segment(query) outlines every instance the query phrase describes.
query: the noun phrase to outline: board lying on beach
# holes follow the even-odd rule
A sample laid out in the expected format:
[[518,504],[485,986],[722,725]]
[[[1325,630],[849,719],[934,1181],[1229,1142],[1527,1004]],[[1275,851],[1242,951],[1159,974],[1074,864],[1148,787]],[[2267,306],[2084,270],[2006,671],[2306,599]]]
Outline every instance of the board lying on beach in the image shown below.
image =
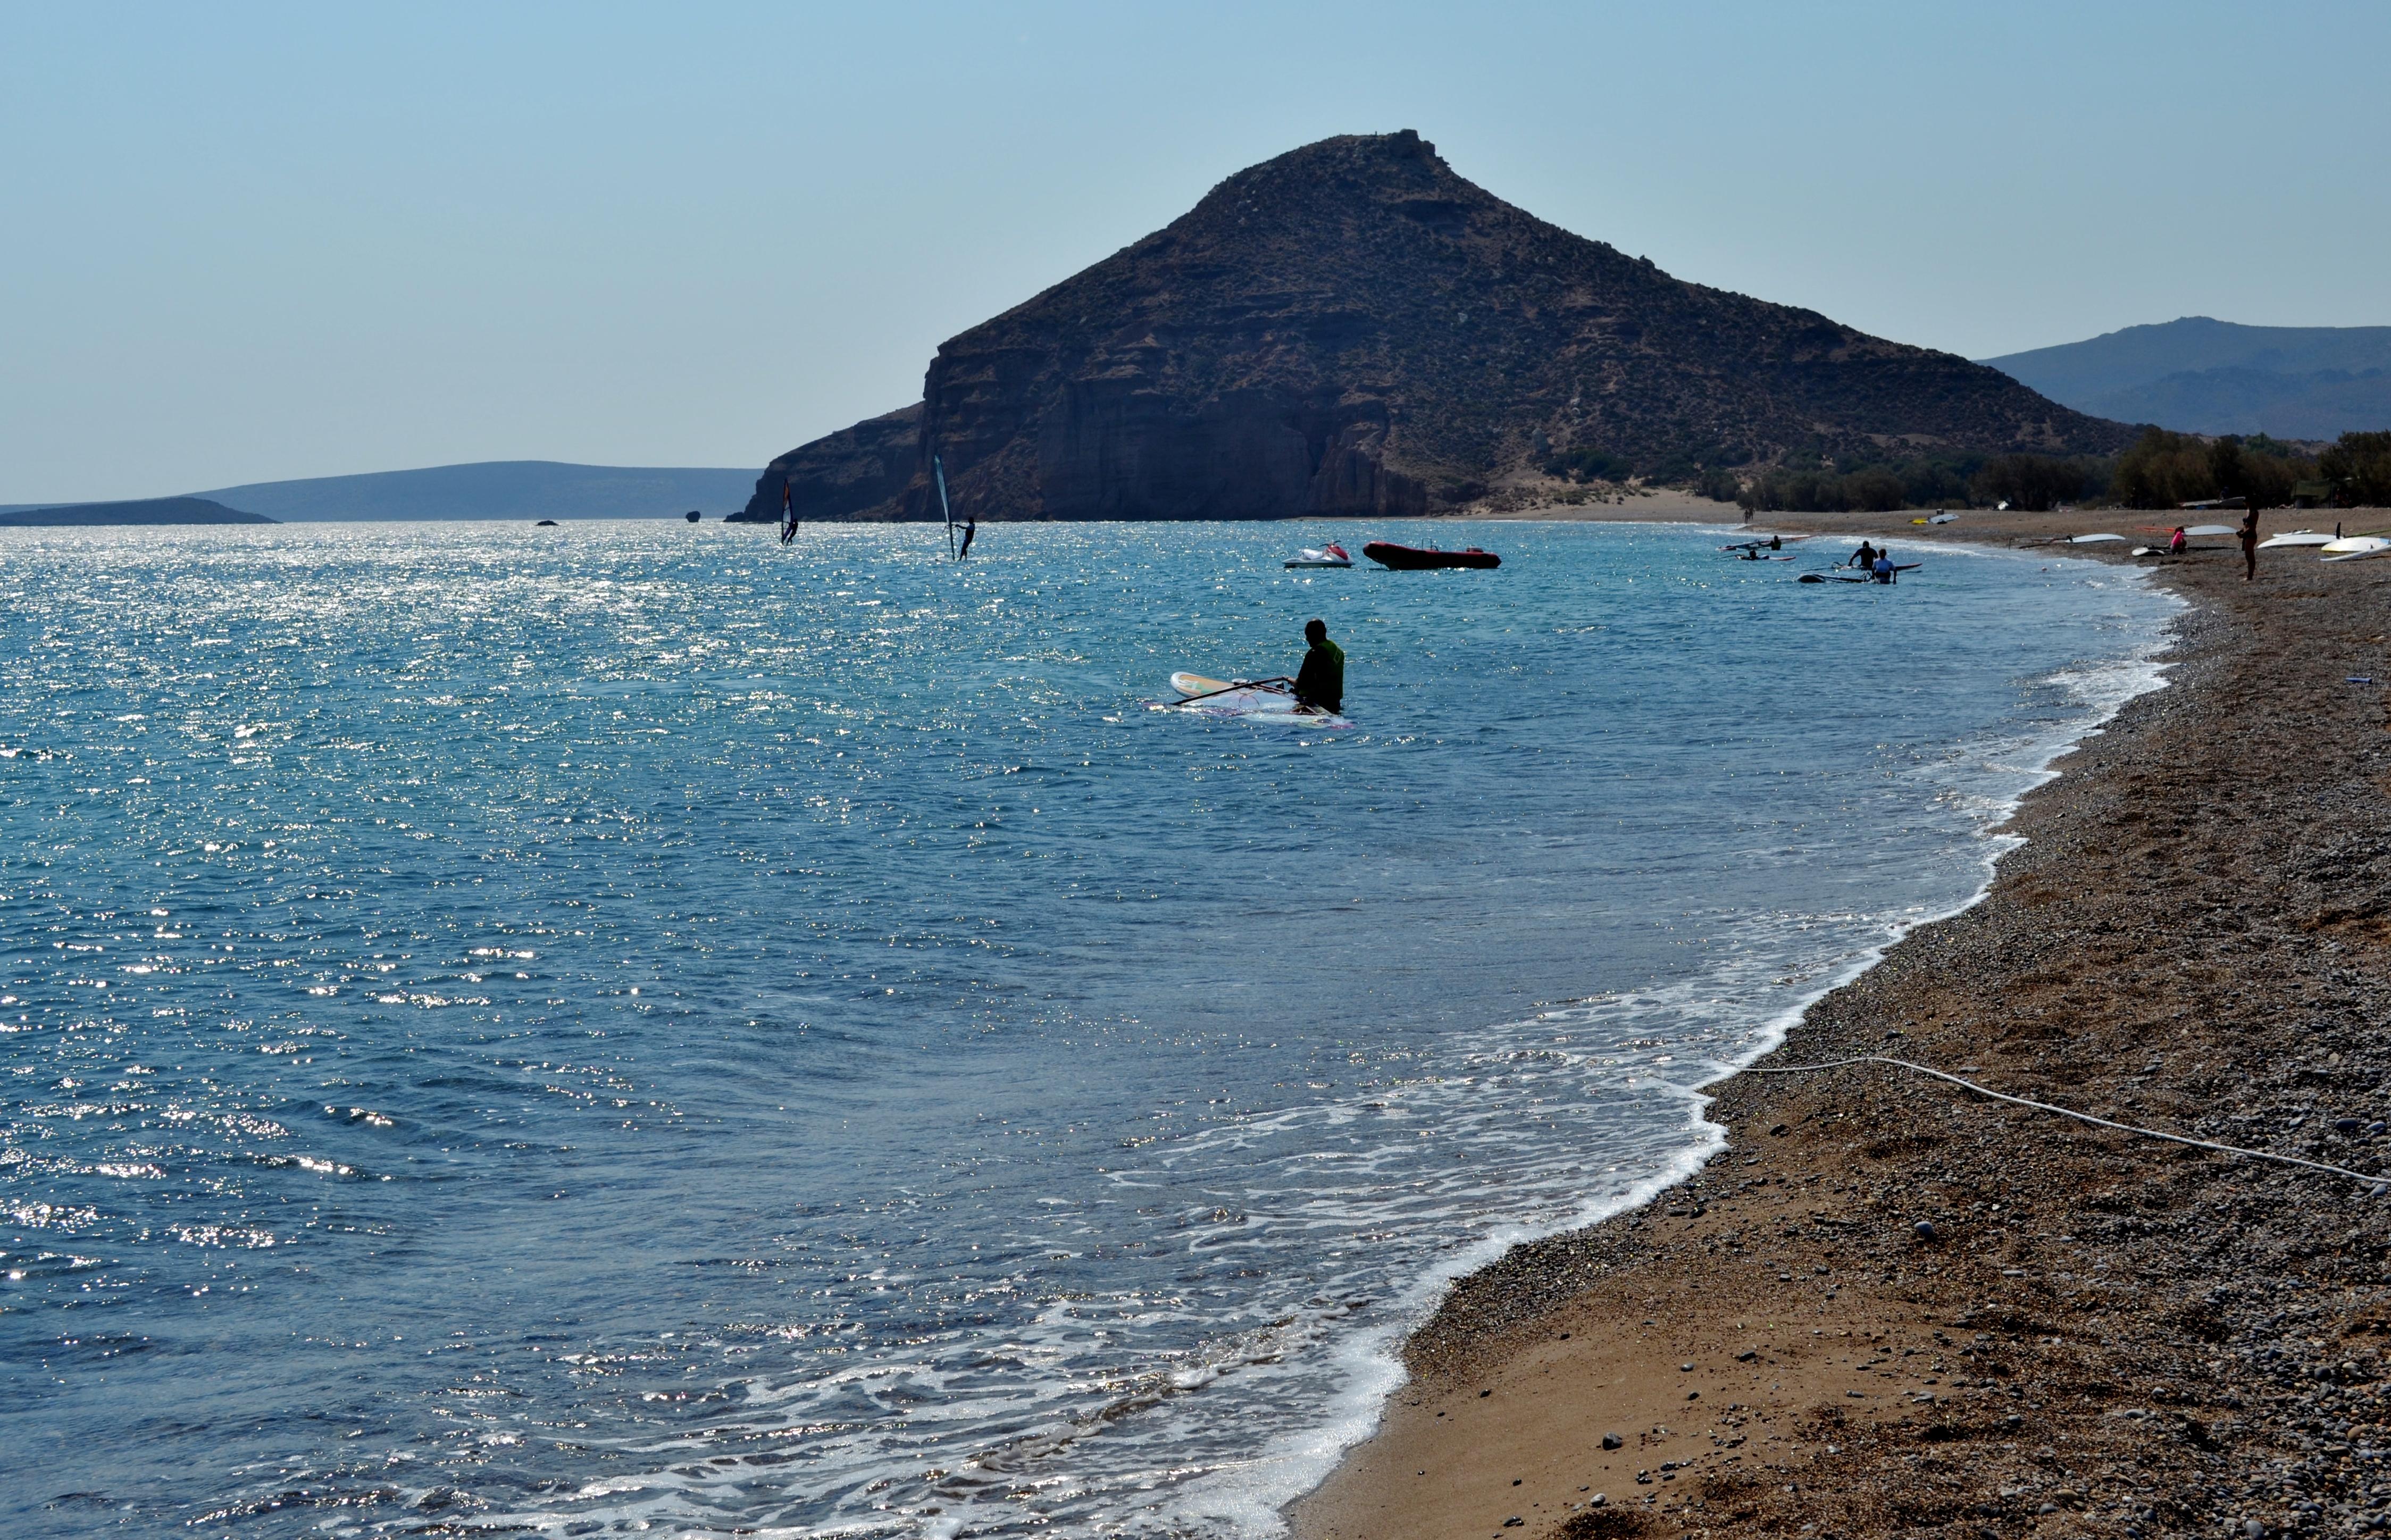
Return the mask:
[[2330,545],[2336,537],[2311,531],[2303,530],[2279,534],[2260,543],[2256,549],[2265,550],[2307,547],[2322,547]]
[[1148,709],[1252,722],[1261,725],[1283,725],[1336,730],[1355,725],[1343,716],[1300,708],[1286,682],[1279,680],[1223,680],[1180,670],[1170,676],[1170,686],[1183,698],[1175,702],[1152,702]]
[[2344,562],[2381,556],[2391,552],[2391,538],[2373,536],[2360,536],[2335,539],[2320,548],[2325,562]]

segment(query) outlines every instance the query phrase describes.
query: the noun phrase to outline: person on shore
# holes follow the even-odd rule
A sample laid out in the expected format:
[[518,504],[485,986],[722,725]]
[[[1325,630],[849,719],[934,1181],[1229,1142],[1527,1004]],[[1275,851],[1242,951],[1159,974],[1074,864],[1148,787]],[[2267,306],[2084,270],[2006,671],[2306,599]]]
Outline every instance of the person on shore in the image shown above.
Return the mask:
[[1293,684],[1299,709],[1333,714],[1341,713],[1345,656],[1340,647],[1329,640],[1324,621],[1314,618],[1307,622],[1304,629],[1309,647]]
[[1847,562],[1847,565],[1865,571],[1872,571],[1877,553],[1871,544],[1864,539],[1862,544]]
[[958,555],[958,560],[967,558],[975,537],[976,528],[976,515],[967,520],[963,529],[961,546]]
[[2188,549],[2188,537],[2184,526],[2176,526],[2171,533],[2167,548],[2169,556],[2182,556]]
[[2255,554],[2258,542],[2258,511],[2254,508],[2245,511],[2238,537],[2245,563],[2245,581],[2254,581],[2255,574]]

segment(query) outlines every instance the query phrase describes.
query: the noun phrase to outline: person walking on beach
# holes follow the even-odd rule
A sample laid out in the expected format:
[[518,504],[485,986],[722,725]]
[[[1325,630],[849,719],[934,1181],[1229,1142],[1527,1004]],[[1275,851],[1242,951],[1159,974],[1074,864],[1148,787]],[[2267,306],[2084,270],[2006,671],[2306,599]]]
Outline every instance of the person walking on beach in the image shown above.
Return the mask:
[[2258,511],[2254,508],[2246,511],[2239,533],[2239,540],[2245,563],[2245,581],[2254,581],[2255,573],[2255,553],[2258,542],[2257,531]]
[[1315,618],[1307,622],[1304,629],[1309,647],[1294,682],[1294,693],[1299,709],[1334,714],[1341,712],[1345,654],[1337,644],[1329,641],[1324,620]]

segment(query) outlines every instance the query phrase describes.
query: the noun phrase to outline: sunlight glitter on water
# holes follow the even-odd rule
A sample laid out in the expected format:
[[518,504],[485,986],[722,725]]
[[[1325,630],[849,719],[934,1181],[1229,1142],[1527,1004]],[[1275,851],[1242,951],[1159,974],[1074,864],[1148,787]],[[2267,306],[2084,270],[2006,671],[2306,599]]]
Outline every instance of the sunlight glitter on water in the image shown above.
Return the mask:
[[[1896,590],[1829,593],[1724,560],[1698,531],[1509,525],[1453,533],[1506,552],[1499,574],[1285,573],[1283,549],[1362,530],[1005,525],[956,568],[916,528],[812,531],[790,549],[750,528],[288,527],[174,535],[11,532],[0,686],[0,1054],[6,1055],[6,1352],[45,1371],[8,1417],[11,1533],[80,1534],[96,1525],[371,1534],[452,1523],[864,1533],[1257,1533],[1373,1414],[1392,1343],[1446,1277],[1511,1238],[1584,1220],[1673,1179],[1710,1147],[1694,1090],[1906,925],[1968,899],[1999,842],[1986,829],[2064,740],[2141,683],[2166,602],[2090,566],[1943,551]],[[1353,733],[1295,735],[1143,712],[1170,670],[1286,672],[1313,614],[1348,647]]]

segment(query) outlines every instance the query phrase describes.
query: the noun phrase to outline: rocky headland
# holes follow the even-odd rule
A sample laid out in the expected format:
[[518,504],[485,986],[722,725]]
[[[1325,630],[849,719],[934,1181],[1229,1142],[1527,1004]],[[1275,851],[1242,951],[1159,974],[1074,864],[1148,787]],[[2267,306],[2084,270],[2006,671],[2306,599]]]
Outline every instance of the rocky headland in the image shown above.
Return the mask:
[[22,509],[0,512],[0,526],[53,526],[268,524],[279,522],[268,517],[230,508],[207,498],[193,497],[169,498]]
[[922,402],[795,449],[768,466],[742,519],[779,519],[784,482],[800,519],[937,519],[929,457],[942,458],[956,515],[987,519],[1161,519],[1423,514],[1453,511],[1542,484],[1556,456],[1589,451],[1647,476],[1767,463],[1790,449],[1875,454],[1890,448],[2107,453],[2125,446],[2131,430],[2062,408],[1995,370],[1954,356],[1874,338],[1818,314],[1675,279],[1649,262],[1544,222],[1461,177],[1415,132],[1328,138],[1234,175],[1173,224],[942,345],[928,369]]

